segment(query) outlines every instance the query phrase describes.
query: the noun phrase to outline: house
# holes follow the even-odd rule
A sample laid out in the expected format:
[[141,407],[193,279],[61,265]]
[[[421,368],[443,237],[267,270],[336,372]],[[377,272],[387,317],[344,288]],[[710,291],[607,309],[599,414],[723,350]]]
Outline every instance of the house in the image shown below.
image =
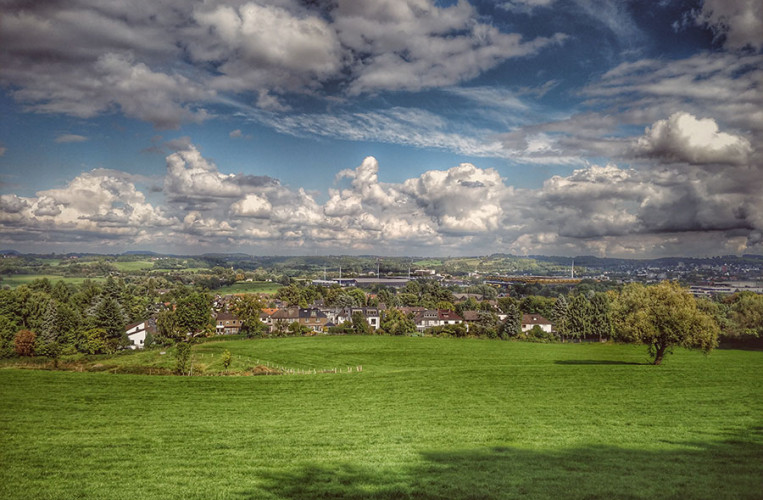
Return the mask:
[[216,334],[221,335],[226,334],[239,334],[244,322],[232,314],[227,312],[221,312],[217,314],[215,321],[216,323]]
[[282,325],[287,326],[293,322],[297,322],[301,325],[308,327],[315,332],[319,332],[323,331],[325,326],[329,321],[326,315],[318,309],[314,308],[305,309],[293,308],[285,308],[277,311],[270,316],[271,320],[270,332],[274,331],[279,321]]
[[327,316],[317,308],[312,308],[308,309],[298,309],[298,321],[300,324],[309,328],[314,332],[322,332],[328,322]]
[[540,327],[544,332],[551,333],[553,327],[551,322],[542,316],[538,314],[523,314],[521,325],[521,331],[524,333],[532,329],[536,325]]
[[125,332],[128,339],[128,348],[133,350],[137,349],[141,349],[145,347],[145,342],[147,334],[156,335],[156,323],[154,318],[150,318],[150,319],[128,325]]
[[428,309],[416,314],[414,321],[419,332],[424,332],[427,328],[457,324],[463,324],[463,319],[458,314],[453,311],[440,309],[436,309],[430,310]]
[[276,308],[263,308],[260,315],[260,319],[265,326],[268,331],[272,331],[274,323],[273,315],[279,310]]

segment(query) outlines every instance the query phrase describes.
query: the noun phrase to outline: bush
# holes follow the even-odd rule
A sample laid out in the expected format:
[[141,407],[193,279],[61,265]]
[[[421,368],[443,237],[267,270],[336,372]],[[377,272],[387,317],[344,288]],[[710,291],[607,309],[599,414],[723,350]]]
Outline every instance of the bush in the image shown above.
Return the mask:
[[191,344],[187,342],[181,342],[177,344],[176,357],[176,367],[175,372],[179,375],[184,375],[188,369],[190,360],[191,350]]
[[33,331],[22,329],[16,333],[14,340],[16,354],[20,356],[34,356],[35,352],[35,347],[36,335]]
[[518,338],[524,340],[532,342],[543,343],[549,343],[557,341],[557,336],[552,332],[547,332],[542,329],[539,325],[534,325],[532,329],[526,332],[523,337],[521,334]]

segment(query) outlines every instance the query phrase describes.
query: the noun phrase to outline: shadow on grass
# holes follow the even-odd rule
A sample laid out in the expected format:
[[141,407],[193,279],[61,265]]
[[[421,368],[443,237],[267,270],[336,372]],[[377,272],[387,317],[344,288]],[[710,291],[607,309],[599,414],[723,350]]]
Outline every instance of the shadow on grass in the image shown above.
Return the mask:
[[551,451],[537,451],[510,447],[422,453],[419,461],[413,465],[381,469],[358,463],[345,463],[332,466],[304,466],[287,472],[276,471],[259,478],[261,488],[240,492],[239,498],[263,498],[306,499],[324,498],[347,499],[466,499],[525,498],[647,499],[656,498],[759,499],[763,493],[763,433],[759,427],[714,443],[679,443],[666,450],[641,450],[604,446],[593,446]]
[[556,364],[565,365],[647,365],[652,363],[629,362],[625,361],[613,360],[558,360],[553,362]]

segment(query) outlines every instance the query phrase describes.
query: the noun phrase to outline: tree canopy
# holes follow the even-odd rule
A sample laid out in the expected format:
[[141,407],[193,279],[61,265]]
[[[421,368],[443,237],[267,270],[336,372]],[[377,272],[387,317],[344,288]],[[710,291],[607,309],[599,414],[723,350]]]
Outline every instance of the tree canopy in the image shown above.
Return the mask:
[[711,351],[718,344],[719,327],[713,318],[699,309],[693,296],[677,283],[665,281],[657,285],[648,287],[638,283],[627,284],[612,306],[613,322],[618,340],[646,344],[655,365],[661,364],[665,354],[677,346],[692,348],[699,348],[706,352]]

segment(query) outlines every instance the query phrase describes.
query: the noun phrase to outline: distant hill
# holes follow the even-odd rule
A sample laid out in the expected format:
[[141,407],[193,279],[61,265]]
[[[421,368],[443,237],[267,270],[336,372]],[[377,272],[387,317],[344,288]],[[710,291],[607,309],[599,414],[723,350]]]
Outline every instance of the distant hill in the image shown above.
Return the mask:
[[127,251],[122,253],[122,255],[141,255],[154,256],[158,256],[163,255],[156,252],[144,250],[134,250],[130,251]]

